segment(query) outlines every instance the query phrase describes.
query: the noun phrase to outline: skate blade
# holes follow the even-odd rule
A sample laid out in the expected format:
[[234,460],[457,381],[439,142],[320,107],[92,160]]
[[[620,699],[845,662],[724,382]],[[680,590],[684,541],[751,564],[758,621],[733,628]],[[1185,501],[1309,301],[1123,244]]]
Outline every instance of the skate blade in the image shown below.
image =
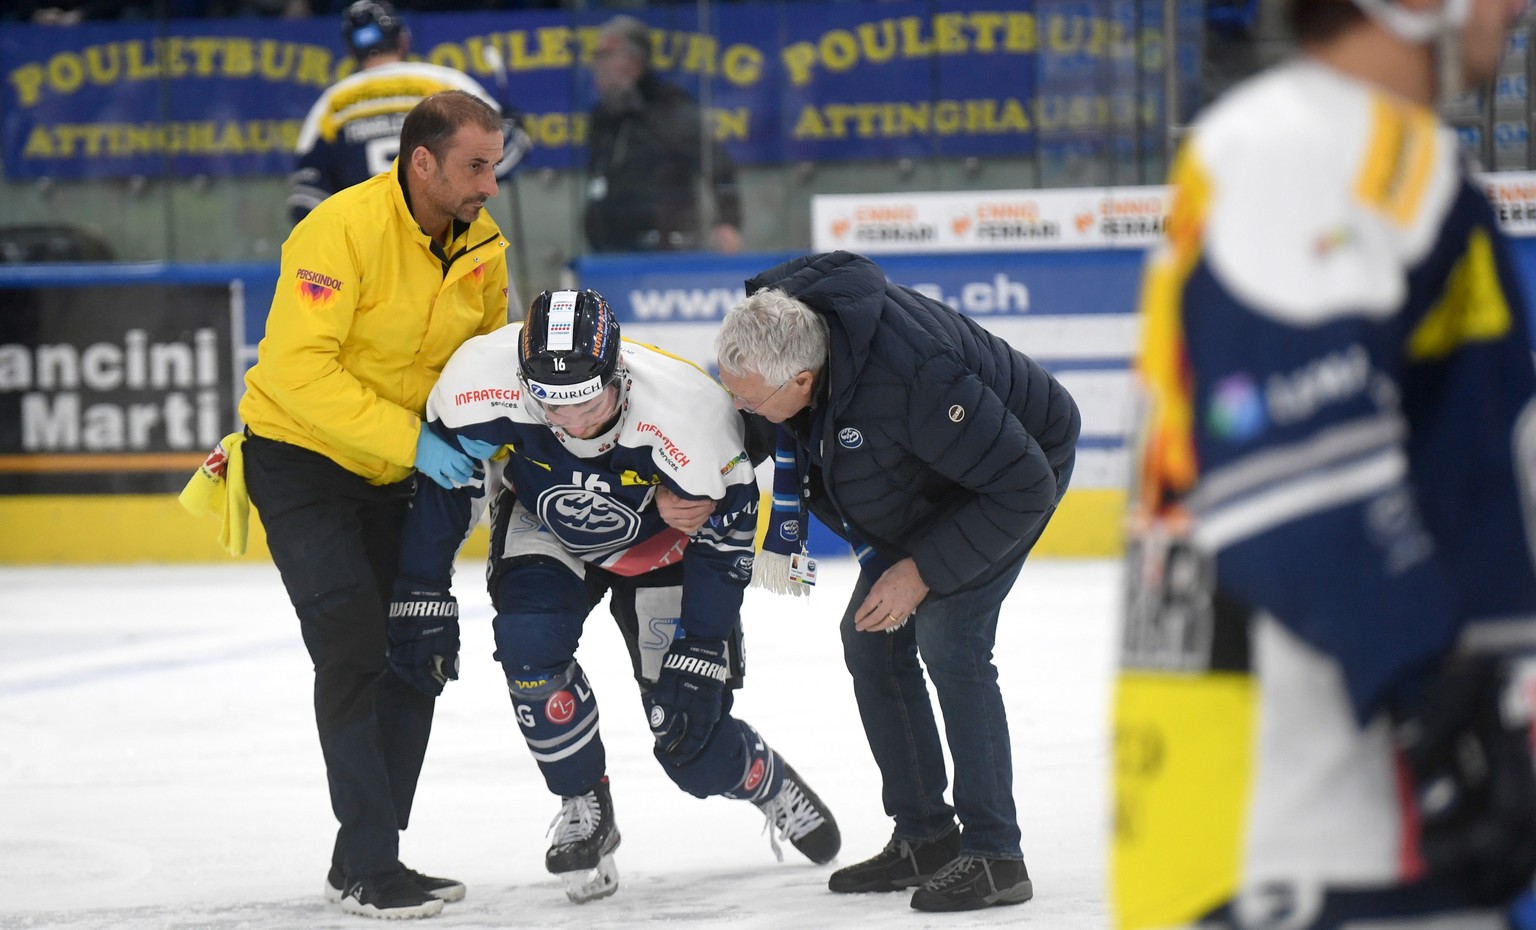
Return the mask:
[[611,896],[618,889],[618,873],[612,855],[603,855],[594,869],[563,873],[560,876],[564,884],[567,898],[574,903],[581,904]]

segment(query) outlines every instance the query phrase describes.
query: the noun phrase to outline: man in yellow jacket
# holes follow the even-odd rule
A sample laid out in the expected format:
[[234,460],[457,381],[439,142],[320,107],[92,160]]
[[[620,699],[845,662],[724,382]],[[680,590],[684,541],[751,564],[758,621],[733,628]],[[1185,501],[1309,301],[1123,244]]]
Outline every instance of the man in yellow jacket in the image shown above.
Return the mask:
[[462,485],[473,476],[472,458],[422,425],[426,398],[448,359],[464,340],[499,328],[507,319],[509,285],[503,236],[483,206],[498,190],[493,171],[502,153],[501,117],[484,101],[461,91],[445,91],[422,100],[404,120],[399,158],[390,170],[330,197],[298,224],[284,245],[278,287],[239,410],[249,435],[244,447],[247,485],[314,662],[316,718],[338,832],[326,885],[326,897],[353,914],[390,918],[431,916],[466,893],[462,883],[415,873],[399,863],[399,831],[405,828],[430,732],[435,696],[457,671],[457,617],[444,614],[402,627],[432,650],[432,664],[411,664],[417,642],[394,643],[386,611],[394,588],[400,531],[417,473],[446,486]]

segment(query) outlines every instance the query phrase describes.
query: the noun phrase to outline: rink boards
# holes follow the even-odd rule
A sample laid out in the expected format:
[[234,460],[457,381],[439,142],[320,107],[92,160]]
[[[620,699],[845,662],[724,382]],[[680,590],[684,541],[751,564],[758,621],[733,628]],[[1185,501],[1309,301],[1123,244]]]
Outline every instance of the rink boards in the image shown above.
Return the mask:
[[[214,542],[215,524],[183,513],[173,497],[216,440],[236,428],[235,410],[244,371],[253,362],[278,273],[271,265],[150,265],[0,267],[0,526],[0,563],[212,562],[226,557]],[[1125,470],[1124,428],[1129,381],[1127,364],[1135,339],[1134,296],[1140,252],[1108,250],[1067,254],[884,256],[878,260],[893,280],[941,296],[1050,368],[1079,400],[1085,428],[1073,485],[1039,550],[1043,555],[1102,556],[1117,552]],[[721,315],[743,295],[742,281],[790,256],[784,253],[734,256],[585,257],[572,268],[577,283],[603,291],[619,315],[626,335],[711,367],[714,335]],[[846,553],[843,544],[822,529],[812,535],[813,550],[823,557]],[[267,557],[259,524],[254,520],[249,557]],[[470,554],[484,551],[484,530],[470,540]]]

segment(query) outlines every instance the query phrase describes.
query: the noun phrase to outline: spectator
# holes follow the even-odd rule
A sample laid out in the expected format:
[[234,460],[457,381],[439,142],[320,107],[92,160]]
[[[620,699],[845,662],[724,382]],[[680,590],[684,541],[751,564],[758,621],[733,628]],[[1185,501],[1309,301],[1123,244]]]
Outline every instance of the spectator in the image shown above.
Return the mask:
[[[618,15],[602,26],[594,53],[593,74],[598,100],[589,117],[588,183],[584,221],[586,236],[593,251],[688,251],[710,246],[725,254],[741,250],[741,210],[734,165],[723,148],[707,137],[703,118],[695,102],[684,91],[661,80],[650,68],[651,42],[647,24],[629,15]],[[701,235],[707,219],[695,188],[705,174],[714,196],[714,216],[710,236]]]

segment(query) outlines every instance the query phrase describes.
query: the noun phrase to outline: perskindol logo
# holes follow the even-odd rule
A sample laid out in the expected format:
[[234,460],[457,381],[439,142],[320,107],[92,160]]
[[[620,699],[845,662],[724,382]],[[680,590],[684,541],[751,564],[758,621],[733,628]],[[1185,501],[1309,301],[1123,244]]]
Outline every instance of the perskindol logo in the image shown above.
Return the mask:
[[296,277],[301,281],[313,284],[336,291],[341,291],[343,286],[341,281],[337,278],[307,269],[299,268],[296,272]]
[[476,389],[458,393],[454,395],[454,406],[461,406],[488,401],[495,401],[516,402],[520,401],[521,391],[516,389],[491,388],[487,389]]
[[336,299],[342,287],[342,283],[336,278],[306,269],[301,268],[296,271],[296,293],[299,299],[313,309],[324,309]]
[[637,432],[642,434],[649,433],[654,435],[660,440],[663,453],[663,459],[674,471],[689,464],[690,458],[668,437],[661,430],[657,425],[642,421],[637,426]]

